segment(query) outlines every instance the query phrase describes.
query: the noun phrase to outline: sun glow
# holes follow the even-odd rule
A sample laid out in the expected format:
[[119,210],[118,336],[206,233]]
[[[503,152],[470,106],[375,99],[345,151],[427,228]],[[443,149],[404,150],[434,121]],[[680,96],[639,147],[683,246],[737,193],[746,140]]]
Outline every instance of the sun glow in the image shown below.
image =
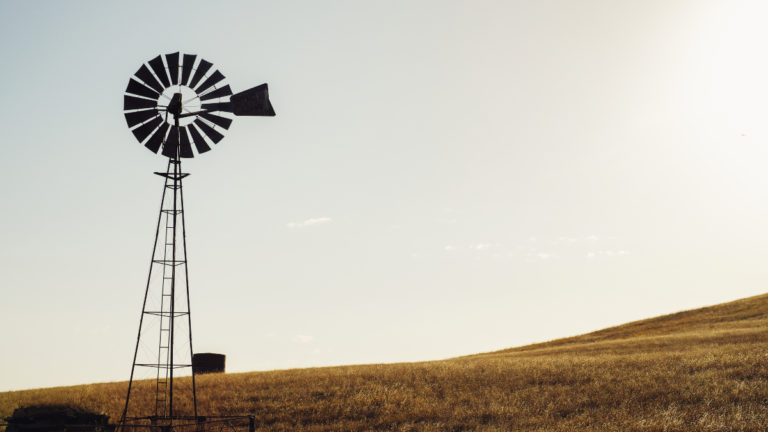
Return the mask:
[[768,136],[768,55],[765,50],[765,42],[768,38],[768,30],[764,22],[768,12],[768,3],[752,1],[748,2],[720,2],[712,9],[707,24],[713,27],[709,32],[712,51],[700,53],[709,57],[705,64],[711,71],[711,79],[712,101],[716,112],[730,132],[740,135],[765,140]]

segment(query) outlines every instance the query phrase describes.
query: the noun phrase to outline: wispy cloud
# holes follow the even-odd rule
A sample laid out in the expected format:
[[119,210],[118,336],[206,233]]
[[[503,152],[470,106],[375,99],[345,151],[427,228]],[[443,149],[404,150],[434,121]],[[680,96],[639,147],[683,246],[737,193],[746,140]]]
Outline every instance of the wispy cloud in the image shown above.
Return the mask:
[[311,343],[314,339],[314,337],[309,335],[295,335],[291,340],[295,343],[302,344],[306,344]]
[[591,259],[602,257],[619,257],[629,255],[629,252],[625,250],[601,250],[597,251],[592,251],[588,252],[586,256]]
[[528,253],[527,256],[530,259],[532,259],[544,261],[549,260],[555,257],[555,255],[551,253],[547,252],[531,252],[533,253]]
[[331,223],[332,219],[329,217],[320,217],[316,218],[312,218],[299,222],[291,222],[286,224],[286,227],[291,228],[304,228],[319,225]]

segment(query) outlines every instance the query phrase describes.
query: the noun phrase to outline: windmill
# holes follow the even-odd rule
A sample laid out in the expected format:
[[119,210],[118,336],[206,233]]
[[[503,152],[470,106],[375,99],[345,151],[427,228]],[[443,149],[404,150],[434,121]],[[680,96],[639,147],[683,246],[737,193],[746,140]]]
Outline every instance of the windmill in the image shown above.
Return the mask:
[[[129,128],[138,141],[151,151],[169,158],[165,172],[154,172],[165,179],[160,208],[126,399],[119,425],[124,427],[134,419],[149,420],[153,426],[170,429],[179,420],[199,421],[194,371],[191,366],[193,353],[185,220],[182,180],[190,174],[182,172],[181,160],[205,153],[221,141],[234,116],[275,116],[265,84],[234,94],[222,73],[215,69],[212,63],[193,54],[182,54],[177,52],[158,56],[143,64],[129,80],[124,97],[124,114]],[[174,373],[185,368],[192,370],[191,385],[184,388],[174,387]],[[155,408],[142,413],[143,417],[135,416],[131,396],[138,392],[145,406],[148,400]],[[149,380],[138,380],[134,373],[139,369],[150,371]],[[179,392],[185,392],[184,409],[173,405],[179,398]]]

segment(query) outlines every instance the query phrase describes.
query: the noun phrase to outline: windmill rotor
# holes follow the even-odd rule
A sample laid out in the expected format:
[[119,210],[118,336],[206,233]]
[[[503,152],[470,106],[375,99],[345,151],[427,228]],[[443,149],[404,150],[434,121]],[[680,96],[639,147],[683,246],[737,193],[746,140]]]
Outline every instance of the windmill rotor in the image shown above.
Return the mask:
[[208,151],[223,139],[225,131],[229,129],[234,116],[274,116],[275,112],[269,99],[267,83],[235,94],[225,80],[225,76],[208,61],[193,54],[181,54],[177,52],[157,56],[140,66],[130,79],[125,90],[123,108],[127,124],[137,141],[154,153],[159,153],[170,158],[190,158]]

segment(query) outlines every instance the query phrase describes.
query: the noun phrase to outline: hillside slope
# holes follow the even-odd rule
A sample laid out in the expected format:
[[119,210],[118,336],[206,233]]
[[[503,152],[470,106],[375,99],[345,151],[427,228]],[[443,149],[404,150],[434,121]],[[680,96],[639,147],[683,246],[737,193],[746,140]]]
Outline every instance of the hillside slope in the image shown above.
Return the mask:
[[601,342],[634,338],[643,338],[680,333],[686,333],[759,327],[768,319],[768,294],[761,295],[707,307],[675,313],[629,323],[604,329],[583,335],[559,339],[553,341],[497,351],[500,353],[526,351],[548,347],[561,347],[569,345]]
[[[395,431],[521,431],[625,430],[640,431],[766,431],[768,421],[768,294],[727,303],[635,322],[579,336],[494,352],[434,362],[354,366],[199,376],[198,383],[199,405],[203,414],[256,414],[259,430],[332,431],[390,430]],[[118,417],[127,384],[123,382],[0,393],[0,416],[6,417],[18,406],[40,403],[70,403]],[[179,385],[190,385],[188,380],[180,380]]]

